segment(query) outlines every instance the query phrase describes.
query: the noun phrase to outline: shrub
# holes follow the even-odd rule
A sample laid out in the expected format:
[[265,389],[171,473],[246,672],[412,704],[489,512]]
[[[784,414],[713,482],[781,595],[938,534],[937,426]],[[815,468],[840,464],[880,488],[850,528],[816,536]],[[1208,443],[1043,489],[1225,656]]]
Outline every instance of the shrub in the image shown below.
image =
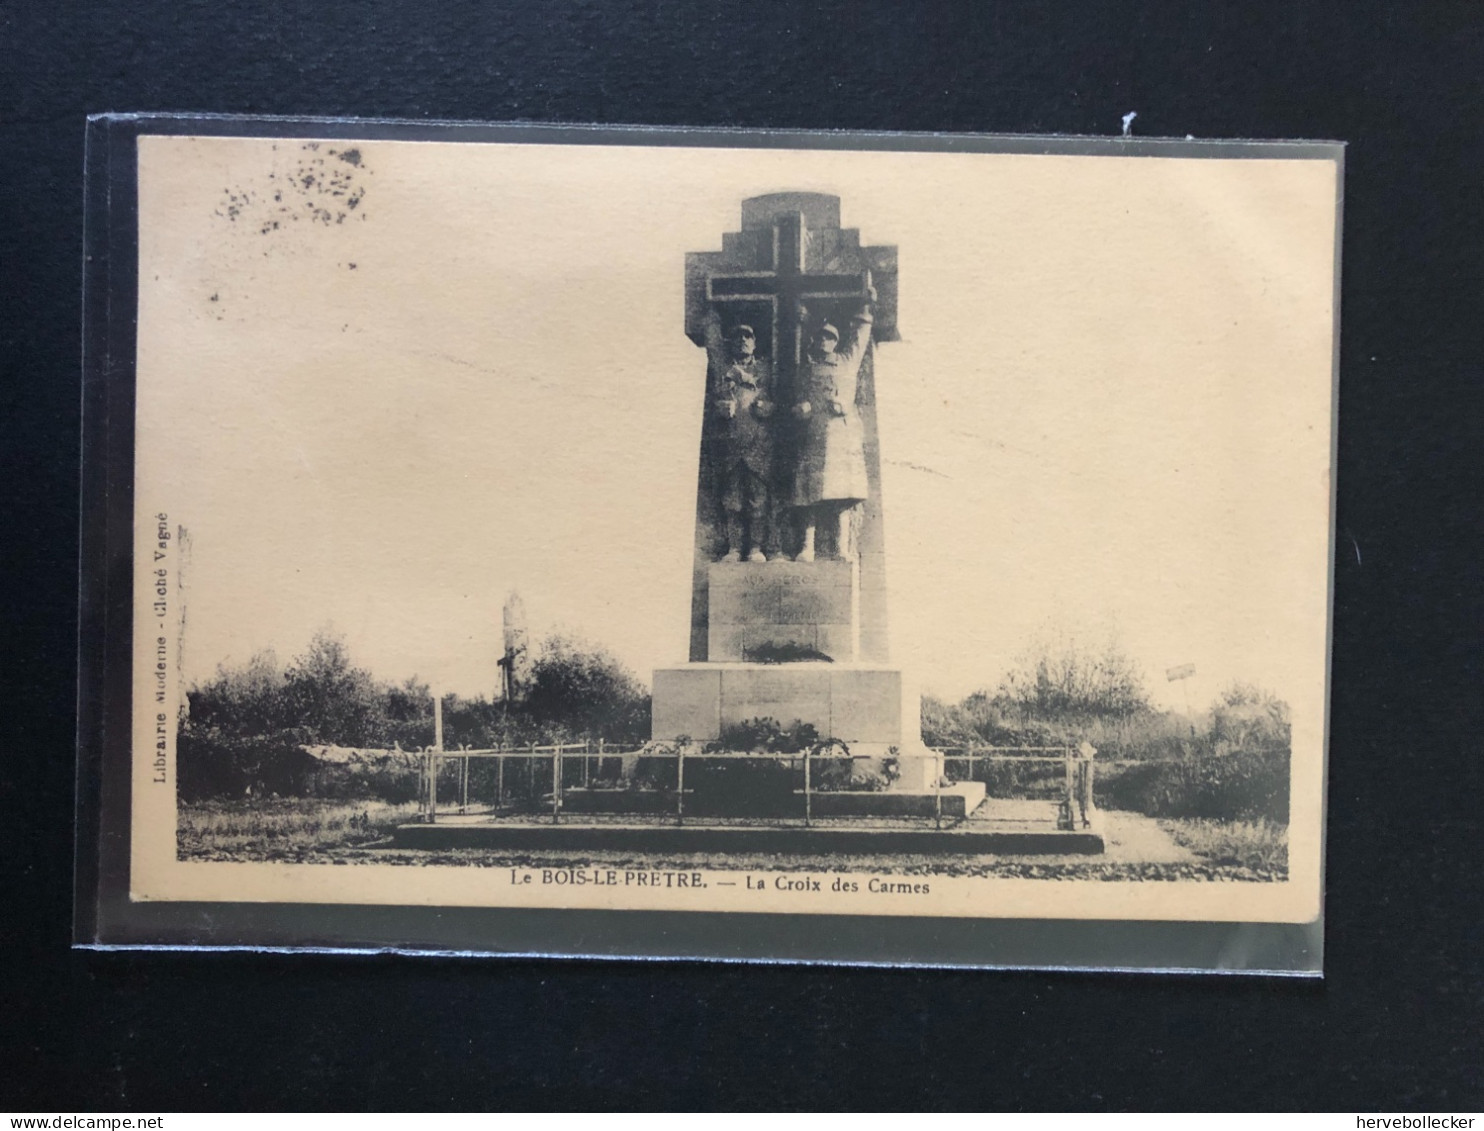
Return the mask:
[[547,638],[532,666],[529,689],[521,709],[531,721],[546,728],[549,742],[596,737],[615,742],[640,742],[648,738],[650,727],[650,699],[633,675],[609,652],[560,635]]
[[1151,816],[1227,820],[1265,820],[1284,824],[1288,823],[1290,754],[1286,748],[1245,750],[1229,754],[1122,767],[1115,773],[1099,772],[1095,780],[1097,803],[1104,807],[1138,811]]
[[1098,643],[1049,629],[1030,645],[1001,683],[997,697],[1015,705],[1027,716],[1077,719],[1126,717],[1149,709],[1148,696],[1139,666],[1129,657],[1113,634]]
[[210,797],[287,796],[307,794],[313,787],[320,763],[302,748],[312,737],[302,728],[281,729],[267,735],[243,736],[223,733],[220,729],[188,728],[181,732],[177,747],[178,795],[187,802]]
[[390,746],[392,741],[384,688],[377,684],[368,671],[352,666],[344,639],[322,631],[315,636],[305,654],[297,659],[286,672],[280,698],[284,715],[290,724],[309,728],[323,741],[353,747]]
[[[263,794],[408,800],[417,794],[417,769],[391,753],[395,745],[412,752],[434,742],[433,704],[429,686],[412,677],[399,684],[383,683],[352,663],[344,639],[323,630],[286,669],[271,651],[260,652],[239,667],[220,666],[213,678],[190,689],[178,736],[180,794],[184,800]],[[631,744],[648,738],[651,700],[624,665],[604,651],[558,635],[546,640],[534,665],[526,699],[512,703],[448,696],[444,702],[444,747],[451,752],[462,746],[481,749],[592,739]],[[550,788],[550,774],[523,758],[506,764],[506,798],[535,798]],[[318,760],[299,747],[322,745],[350,747],[364,752],[348,762]],[[471,792],[493,790],[494,769],[471,769]]]

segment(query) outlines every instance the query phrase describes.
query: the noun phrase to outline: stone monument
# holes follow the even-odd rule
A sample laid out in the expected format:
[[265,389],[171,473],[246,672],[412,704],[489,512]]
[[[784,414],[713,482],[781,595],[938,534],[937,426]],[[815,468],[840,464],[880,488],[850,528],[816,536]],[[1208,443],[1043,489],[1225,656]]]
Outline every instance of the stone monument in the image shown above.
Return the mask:
[[901,670],[889,666],[879,445],[873,356],[877,343],[896,341],[897,256],[895,246],[861,247],[858,230],[840,228],[840,198],[819,193],[776,193],[743,200],[740,231],[725,233],[721,251],[688,253],[685,266],[685,333],[708,353],[697,502],[689,664],[655,670],[653,689],[653,738],[716,742],[728,728],[765,716],[785,727],[801,721],[877,762],[896,757],[896,790],[932,791],[943,767],[921,744],[919,700],[905,689]]

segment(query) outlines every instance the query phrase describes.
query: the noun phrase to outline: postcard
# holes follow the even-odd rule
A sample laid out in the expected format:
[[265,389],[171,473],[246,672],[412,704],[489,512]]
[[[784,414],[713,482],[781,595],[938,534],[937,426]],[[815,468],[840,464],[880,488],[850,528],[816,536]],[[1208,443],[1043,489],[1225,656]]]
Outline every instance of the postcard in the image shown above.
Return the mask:
[[1310,924],[1321,918],[1341,147],[1310,145],[588,130],[366,131],[352,123],[192,130],[189,120],[133,139],[137,201],[137,325],[133,356],[127,885],[130,904],[370,905],[784,916],[805,932],[818,917]]

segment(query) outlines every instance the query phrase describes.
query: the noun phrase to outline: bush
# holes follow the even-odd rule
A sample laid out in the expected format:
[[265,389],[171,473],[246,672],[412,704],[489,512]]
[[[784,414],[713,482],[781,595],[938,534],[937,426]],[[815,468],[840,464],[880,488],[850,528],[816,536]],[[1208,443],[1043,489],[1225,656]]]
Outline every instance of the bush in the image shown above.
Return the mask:
[[[774,816],[802,809],[802,801],[794,796],[803,786],[802,763],[761,758],[753,760],[722,760],[696,759],[686,763],[686,787],[694,793],[689,803],[697,812],[737,816]],[[785,729],[773,718],[756,718],[725,728],[720,738],[704,747],[706,753],[798,754],[819,744],[820,738],[814,725],[797,721]]]
[[377,684],[368,671],[352,666],[344,639],[323,631],[315,636],[306,652],[287,669],[280,694],[281,708],[288,723],[314,730],[324,742],[354,747],[391,746],[393,739],[385,687]]
[[1072,719],[1123,718],[1148,710],[1149,702],[1140,667],[1123,649],[1115,634],[1097,642],[1048,629],[1034,640],[1001,682],[996,698],[1015,705],[1027,717]]
[[1142,709],[1126,716],[1040,716],[1003,698],[980,691],[953,705],[926,695],[922,701],[922,735],[928,746],[959,747],[978,745],[1005,747],[1067,747],[1090,741],[1102,757],[1110,759],[1142,759],[1194,757],[1213,750],[1210,734],[1194,733],[1191,719],[1179,713]]
[[[271,651],[258,652],[243,666],[220,666],[213,678],[190,689],[179,731],[179,787],[182,800],[269,794],[406,801],[417,794],[417,766],[391,752],[419,750],[434,743],[433,703],[429,686],[412,677],[400,684],[383,683],[352,663],[344,639],[322,630],[286,669]],[[444,745],[451,753],[461,746],[484,749],[597,739],[620,743],[644,742],[650,729],[650,699],[636,679],[607,652],[558,636],[545,641],[532,671],[527,698],[515,704],[449,696],[444,700]],[[550,789],[550,775],[523,759],[506,764],[506,797],[529,800]],[[364,751],[349,761],[327,762],[304,752],[303,746],[342,746]],[[471,793],[493,787],[493,769],[471,769]]]
[[1095,780],[1096,800],[1100,807],[1131,810],[1158,817],[1203,818],[1222,820],[1265,820],[1284,824],[1288,822],[1290,758],[1287,749],[1258,749],[1177,761],[1154,762],[1117,768],[1113,772],[1099,771]]
[[650,698],[632,674],[615,658],[602,649],[577,642],[568,636],[549,636],[532,666],[529,689],[520,710],[533,722],[545,728],[548,742],[589,738],[625,743],[646,741],[650,728]]
[[312,737],[302,728],[290,728],[259,736],[229,735],[218,729],[185,728],[180,735],[177,747],[178,791],[182,800],[193,801],[211,797],[280,796],[305,795],[312,789],[320,763],[302,748]]
[[[1096,788],[1098,804],[1162,817],[1287,822],[1291,732],[1288,706],[1271,693],[1247,684],[1230,685],[1207,712],[1194,719],[1176,711],[1158,711],[1116,694],[1105,697],[1106,710],[1093,710],[1097,695],[1058,699],[1036,673],[1061,671],[1066,677],[1054,686],[1128,687],[1120,663],[1082,664],[1080,676],[1076,655],[1059,666],[1039,663],[1004,683],[996,694],[980,691],[953,705],[924,696],[922,708],[924,742],[939,747],[1024,746],[1073,747],[1087,740],[1097,749]],[[992,797],[1056,798],[1063,788],[1063,769],[1059,763],[986,759],[970,763],[954,760],[947,764],[954,774],[983,781]]]

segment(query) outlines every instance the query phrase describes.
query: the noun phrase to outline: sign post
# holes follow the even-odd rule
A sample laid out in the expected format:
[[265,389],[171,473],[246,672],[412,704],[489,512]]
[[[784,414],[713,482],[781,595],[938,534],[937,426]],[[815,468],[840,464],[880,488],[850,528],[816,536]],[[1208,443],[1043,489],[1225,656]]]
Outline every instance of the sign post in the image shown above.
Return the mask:
[[1195,731],[1194,720],[1191,714],[1189,702],[1188,685],[1184,682],[1196,674],[1196,666],[1192,663],[1186,663],[1167,669],[1167,682],[1181,682],[1186,715],[1190,722],[1192,736]]

